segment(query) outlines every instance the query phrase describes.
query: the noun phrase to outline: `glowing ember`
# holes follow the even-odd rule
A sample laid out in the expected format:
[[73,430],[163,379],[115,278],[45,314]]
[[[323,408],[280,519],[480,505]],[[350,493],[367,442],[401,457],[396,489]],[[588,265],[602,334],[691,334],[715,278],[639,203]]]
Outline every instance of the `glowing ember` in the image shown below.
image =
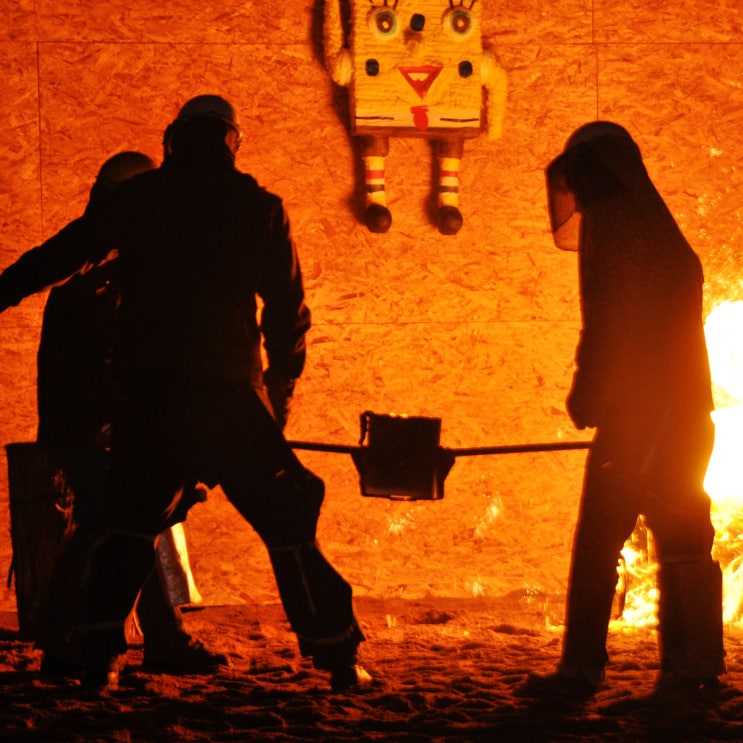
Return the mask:
[[489,501],[482,516],[477,518],[476,524],[474,530],[475,536],[479,538],[485,536],[490,528],[498,519],[502,511],[502,503],[499,497]]

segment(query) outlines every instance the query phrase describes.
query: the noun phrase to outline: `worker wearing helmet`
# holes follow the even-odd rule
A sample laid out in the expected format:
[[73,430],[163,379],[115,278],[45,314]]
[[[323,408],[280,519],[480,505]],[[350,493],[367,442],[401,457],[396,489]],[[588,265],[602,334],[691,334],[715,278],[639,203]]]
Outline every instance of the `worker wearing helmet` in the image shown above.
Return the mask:
[[[312,658],[315,668],[330,671],[331,688],[338,691],[369,680],[356,661],[357,646],[364,639],[353,613],[351,588],[322,554],[316,542],[316,527],[324,495],[324,483],[300,463],[275,422],[264,384],[268,381],[286,392],[303,371],[310,321],[296,249],[282,201],[234,167],[241,132],[231,105],[219,96],[199,96],[185,104],[165,134],[165,160],[161,166],[122,184],[105,218],[77,220],[41,246],[25,254],[0,276],[0,305],[2,309],[91,262],[100,262],[110,250],[118,250],[120,296],[113,360],[119,394],[112,425],[113,483],[103,511],[108,528],[93,541],[95,556],[85,590],[86,614],[78,629],[92,683],[113,683],[125,649],[122,626],[152,565],[154,537],[170,522],[189,482],[218,485],[266,544],[285,611],[304,655]],[[262,370],[261,342],[267,359],[266,374]]]
[[607,636],[620,552],[642,514],[653,536],[658,560],[660,673],[657,682],[658,693],[692,697],[714,691],[725,668],[722,629],[722,578],[719,564],[710,556],[714,537],[709,498],[702,487],[714,440],[711,380],[703,327],[701,264],[648,176],[638,147],[626,130],[615,122],[590,122],[573,133],[564,150],[547,168],[552,229],[558,248],[578,250],[583,325],[576,355],[576,369],[566,408],[577,429],[596,428],[587,463],[572,556],[562,656],[557,674],[530,677],[525,691],[590,697],[604,678]]

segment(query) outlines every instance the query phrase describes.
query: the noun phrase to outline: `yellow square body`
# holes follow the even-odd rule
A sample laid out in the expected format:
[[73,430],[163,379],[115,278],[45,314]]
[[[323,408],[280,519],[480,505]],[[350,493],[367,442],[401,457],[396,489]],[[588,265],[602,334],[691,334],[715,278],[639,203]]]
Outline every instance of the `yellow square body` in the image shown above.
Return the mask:
[[359,135],[371,134],[400,136],[447,137],[473,137],[480,134],[483,124],[482,42],[480,4],[473,0],[357,0],[352,0],[352,22],[351,49],[353,69],[350,100],[352,132]]

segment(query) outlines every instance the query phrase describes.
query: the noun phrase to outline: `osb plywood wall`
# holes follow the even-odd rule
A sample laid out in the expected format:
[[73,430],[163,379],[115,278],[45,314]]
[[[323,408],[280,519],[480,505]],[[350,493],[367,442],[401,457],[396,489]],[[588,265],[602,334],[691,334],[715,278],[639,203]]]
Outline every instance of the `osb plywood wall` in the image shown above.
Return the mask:
[[[563,410],[580,320],[575,255],[557,252],[550,241],[542,171],[576,126],[599,117],[626,125],[641,146],[651,175],[705,264],[707,311],[723,298],[743,298],[740,267],[743,170],[743,12],[738,0],[674,0],[643,3],[638,0],[482,1],[484,38],[493,44],[510,83],[503,139],[468,141],[461,172],[463,228],[455,237],[443,237],[428,221],[432,155],[424,140],[394,139],[386,167],[393,226],[386,235],[372,235],[359,222],[358,156],[347,130],[347,92],[334,86],[322,64],[322,1],[181,3],[174,0],[21,0],[5,3],[0,21],[0,268],[80,214],[99,165],[117,150],[138,149],[159,160],[162,132],[185,100],[198,93],[217,92],[232,100],[242,117],[246,138],[237,165],[284,198],[296,232],[314,316],[307,371],[299,386],[287,435],[294,440],[357,444],[362,410],[442,417],[444,446],[469,447],[579,439]],[[308,453],[300,456],[327,481],[328,493],[320,531],[323,546],[361,595],[547,595],[563,593],[585,452],[457,458],[441,502],[396,503],[360,497],[355,469],[346,454]],[[204,599],[213,603],[276,599],[262,550],[217,490],[188,522],[192,562]],[[0,442],[32,440],[35,435],[35,354],[44,296],[36,296],[0,316]],[[5,461],[0,464],[0,573],[9,562]]]

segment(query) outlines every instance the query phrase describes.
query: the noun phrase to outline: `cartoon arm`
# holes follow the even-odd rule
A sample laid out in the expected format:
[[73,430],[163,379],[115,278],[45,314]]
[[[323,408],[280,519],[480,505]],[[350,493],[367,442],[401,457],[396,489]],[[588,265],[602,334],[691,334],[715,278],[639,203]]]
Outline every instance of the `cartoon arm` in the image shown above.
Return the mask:
[[349,86],[353,76],[353,68],[350,50],[345,47],[344,33],[341,15],[341,0],[326,0],[323,29],[325,62],[327,68],[334,82],[341,86]]
[[507,78],[505,70],[503,69],[492,51],[484,48],[482,57],[481,68],[482,83],[488,94],[487,99],[487,131],[489,139],[497,139],[501,137],[502,133],[507,93]]

